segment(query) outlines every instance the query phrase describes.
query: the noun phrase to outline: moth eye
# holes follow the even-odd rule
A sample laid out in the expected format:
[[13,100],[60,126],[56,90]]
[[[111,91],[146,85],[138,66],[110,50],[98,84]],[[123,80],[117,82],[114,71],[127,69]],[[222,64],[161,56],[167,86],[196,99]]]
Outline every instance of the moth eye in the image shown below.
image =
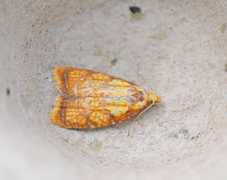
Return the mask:
[[153,103],[152,99],[149,103],[149,105],[152,104],[153,104]]

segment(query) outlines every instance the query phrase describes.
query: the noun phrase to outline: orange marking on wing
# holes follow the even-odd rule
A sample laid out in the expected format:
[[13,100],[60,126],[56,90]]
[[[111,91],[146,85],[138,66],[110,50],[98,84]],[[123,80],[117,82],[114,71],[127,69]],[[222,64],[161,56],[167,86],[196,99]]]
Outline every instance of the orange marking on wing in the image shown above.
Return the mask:
[[59,96],[56,101],[56,102],[55,106],[50,115],[50,118],[53,123],[56,124],[61,127],[72,128],[80,129],[87,128],[88,128],[86,124],[87,124],[87,120],[74,105],[74,104],[73,100],[68,100],[61,96]]
[[87,70],[75,69],[73,70],[68,72],[67,74],[68,80],[67,79],[68,86],[68,90],[72,89],[73,90],[75,86],[75,84],[82,80],[82,78],[89,74],[92,71]]
[[69,100],[66,102],[65,115],[65,121],[72,125],[72,128],[82,129],[86,128],[90,128],[87,125],[87,121],[86,116],[83,115],[80,111],[74,104],[75,104],[75,100]]
[[67,124],[63,121],[62,116],[62,109],[65,99],[64,97],[60,96],[59,96],[56,101],[55,106],[53,109],[50,114],[50,118],[53,123],[56,124],[61,127],[71,128],[71,125],[69,124]]
[[[59,96],[56,102],[55,108],[51,111],[51,119],[53,123],[58,125],[62,127],[80,129],[93,128],[102,127],[121,122],[131,118],[141,110],[128,110],[129,108],[124,105],[116,105],[116,102],[106,103],[106,105],[102,104],[100,100],[105,100],[105,98],[85,98],[74,100],[68,100],[61,96]],[[124,111],[122,110],[127,109]]]
[[111,120],[110,122],[111,117],[103,112],[101,111],[92,111],[90,115],[89,114],[89,118],[90,122],[94,124],[94,128],[97,127],[102,127],[111,125]]
[[73,69],[72,67],[55,67],[53,70],[53,77],[56,83],[59,90],[62,91],[66,91],[66,85],[64,79],[64,74],[65,72]]
[[75,84],[79,82],[81,79],[91,72],[90,70],[78,69],[79,68],[65,67],[55,67],[53,70],[53,76],[56,83],[60,91],[67,93],[70,95],[75,95],[74,90]]
[[95,72],[91,74],[91,76],[93,80],[102,81],[106,81],[112,78],[110,77],[112,76],[103,73]]

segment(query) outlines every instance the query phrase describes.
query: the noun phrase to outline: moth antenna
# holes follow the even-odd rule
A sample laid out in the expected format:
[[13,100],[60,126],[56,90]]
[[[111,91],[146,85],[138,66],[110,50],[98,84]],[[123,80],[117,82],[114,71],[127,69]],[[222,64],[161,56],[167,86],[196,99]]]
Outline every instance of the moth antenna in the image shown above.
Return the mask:
[[137,73],[141,78],[142,78],[145,83],[149,86],[155,96],[155,92],[152,88],[147,82],[143,76],[139,73],[139,70],[140,66],[138,64]]

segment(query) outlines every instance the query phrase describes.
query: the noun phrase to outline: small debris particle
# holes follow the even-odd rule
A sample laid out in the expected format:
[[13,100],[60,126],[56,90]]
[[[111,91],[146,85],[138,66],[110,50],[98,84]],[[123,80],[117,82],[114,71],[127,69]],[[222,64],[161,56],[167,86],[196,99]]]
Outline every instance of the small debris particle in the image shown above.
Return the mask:
[[96,139],[95,138],[93,142],[90,142],[89,146],[91,150],[92,149],[94,152],[99,152],[102,146],[102,141],[100,141]]
[[105,62],[109,61],[110,58],[109,55],[105,54],[101,57],[101,60]]
[[226,27],[226,23],[224,23],[222,24],[220,30],[221,28],[221,30],[222,35],[225,31],[227,26]]
[[133,14],[137,13],[141,13],[141,9],[139,7],[133,6],[128,8],[130,9],[130,10]]
[[178,133],[180,134],[178,134],[179,138],[187,139],[191,137],[190,136],[188,129],[185,129],[181,128],[181,130],[180,128]]
[[180,129],[179,132],[181,134],[188,134],[188,130],[186,129]]
[[111,8],[107,7],[103,9],[103,13],[107,16],[108,16],[112,13],[110,13],[110,9]]
[[114,66],[115,66],[115,65],[117,62],[117,58],[113,58],[115,59],[111,60],[111,65]]
[[10,89],[8,88],[7,87],[6,92],[7,96],[11,95],[10,94]]
[[129,7],[129,9],[132,13],[132,19],[137,20],[139,20],[143,18],[145,16],[141,13],[141,9],[139,7],[133,6],[131,7]]
[[21,96],[21,101],[23,106],[27,108],[29,107],[31,103],[28,98],[29,97],[23,96]]
[[160,32],[156,34],[152,37],[155,39],[157,39],[161,41],[162,40],[166,38],[166,33],[164,32]]
[[198,135],[195,135],[191,137],[191,140],[198,140],[199,139],[201,134],[199,132]]
[[136,14],[132,14],[132,19],[136,20],[140,20],[145,16],[141,13],[134,13]]
[[102,53],[100,47],[97,45],[95,45],[94,48],[95,48],[94,52],[94,56],[100,56]]

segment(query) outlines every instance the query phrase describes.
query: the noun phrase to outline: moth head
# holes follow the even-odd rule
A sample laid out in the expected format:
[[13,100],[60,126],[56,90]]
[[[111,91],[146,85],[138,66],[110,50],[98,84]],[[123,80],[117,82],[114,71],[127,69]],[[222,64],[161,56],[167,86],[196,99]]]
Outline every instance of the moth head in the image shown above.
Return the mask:
[[157,103],[161,102],[162,100],[162,98],[161,97],[157,97],[155,94],[149,93],[148,94],[148,101],[150,102],[151,101]]

